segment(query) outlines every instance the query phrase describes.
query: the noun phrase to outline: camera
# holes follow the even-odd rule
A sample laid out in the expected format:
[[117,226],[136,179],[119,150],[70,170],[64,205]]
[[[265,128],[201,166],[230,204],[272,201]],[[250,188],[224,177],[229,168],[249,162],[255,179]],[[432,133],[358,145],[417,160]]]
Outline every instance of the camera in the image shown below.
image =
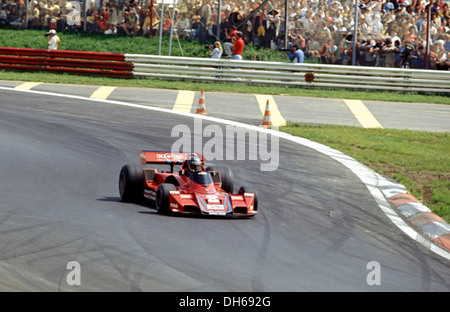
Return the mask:
[[410,52],[414,50],[414,48],[415,48],[413,44],[407,43],[405,46],[405,51],[406,51]]
[[411,55],[415,48],[416,47],[412,44],[410,43],[406,43],[404,47],[403,57],[403,61],[408,62],[409,58],[410,60]]
[[205,45],[204,48],[207,49],[213,49],[213,46],[211,45]]

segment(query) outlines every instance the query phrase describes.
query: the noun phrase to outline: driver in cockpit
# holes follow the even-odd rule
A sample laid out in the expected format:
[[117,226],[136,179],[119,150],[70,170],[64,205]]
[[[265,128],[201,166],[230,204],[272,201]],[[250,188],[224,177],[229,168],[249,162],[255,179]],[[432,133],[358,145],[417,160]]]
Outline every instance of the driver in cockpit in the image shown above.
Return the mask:
[[191,154],[187,160],[187,168],[189,171],[194,172],[200,171],[202,170],[202,166],[201,159],[196,155],[198,154]]

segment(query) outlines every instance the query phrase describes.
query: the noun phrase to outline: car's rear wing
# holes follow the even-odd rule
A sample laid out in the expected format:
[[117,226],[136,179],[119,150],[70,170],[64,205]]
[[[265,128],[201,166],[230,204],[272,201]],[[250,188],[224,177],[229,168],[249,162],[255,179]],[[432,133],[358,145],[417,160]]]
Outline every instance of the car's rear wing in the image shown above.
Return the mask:
[[[183,164],[185,160],[189,158],[193,153],[176,153],[161,151],[152,151],[142,150],[140,153],[140,161],[142,165],[151,164],[170,164],[174,165],[179,164]],[[196,153],[196,154],[201,160],[203,166],[204,162],[203,155]]]

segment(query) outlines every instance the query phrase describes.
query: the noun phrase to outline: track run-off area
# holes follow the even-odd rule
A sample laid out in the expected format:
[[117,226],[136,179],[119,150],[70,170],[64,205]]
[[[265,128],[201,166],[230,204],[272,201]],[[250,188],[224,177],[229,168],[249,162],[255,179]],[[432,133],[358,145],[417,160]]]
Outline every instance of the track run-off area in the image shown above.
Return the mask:
[[[0,112],[0,171],[2,176],[0,214],[0,290],[13,291],[337,291],[450,291],[450,262],[448,253],[428,242],[390,208],[383,192],[398,187],[345,155],[314,142],[258,127],[262,119],[261,95],[206,94],[207,116],[192,114],[199,95],[167,90],[149,90],[128,88],[100,89],[94,86],[64,86],[41,84],[27,87],[16,82],[2,82]],[[139,150],[170,150],[177,138],[171,136],[176,125],[193,129],[200,120],[202,129],[226,129],[226,125],[245,130],[278,145],[277,169],[270,171],[261,170],[264,159],[251,160],[253,151],[246,149],[244,159],[226,159],[216,161],[232,168],[236,185],[251,185],[259,192],[259,214],[253,219],[189,218],[160,215],[151,206],[121,203],[118,193],[118,172],[125,163],[139,163]],[[291,99],[287,104],[282,98],[274,97],[277,107],[274,111],[274,121],[320,118],[325,123],[333,117],[341,124],[360,125],[377,122],[380,127],[390,127],[395,119],[370,103],[348,103],[342,100],[304,99],[317,102],[315,107],[305,105],[300,114],[285,114],[289,106],[303,99]],[[421,123],[412,121],[413,116],[396,122],[410,123],[413,128],[426,128],[427,118],[436,119],[429,131],[448,131],[445,121],[448,111],[445,105],[435,105],[436,111],[422,114]],[[71,272],[70,263],[78,263],[81,274],[79,285],[71,285],[68,278]],[[192,135],[193,144],[202,139]],[[393,106],[406,111],[402,103]],[[317,115],[314,109],[322,109],[322,114]],[[412,104],[420,110],[421,104]]]

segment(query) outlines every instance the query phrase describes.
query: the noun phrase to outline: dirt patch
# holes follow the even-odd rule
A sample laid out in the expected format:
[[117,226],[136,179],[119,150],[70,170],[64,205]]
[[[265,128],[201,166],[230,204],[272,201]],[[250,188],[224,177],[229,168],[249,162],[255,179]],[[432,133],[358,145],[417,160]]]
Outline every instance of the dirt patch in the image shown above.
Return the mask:
[[[436,172],[432,171],[425,171],[417,172],[407,171],[403,168],[394,168],[390,167],[390,164],[380,163],[376,163],[372,164],[369,164],[370,167],[384,176],[389,179],[395,180],[398,184],[402,182],[394,178],[397,176],[403,176],[410,180],[412,185],[415,187],[409,191],[412,193],[425,203],[425,202],[432,203],[433,191],[434,190],[432,186],[429,185],[436,181],[450,181],[450,175],[443,176],[441,175],[436,175]],[[408,187],[407,185],[404,186]]]

